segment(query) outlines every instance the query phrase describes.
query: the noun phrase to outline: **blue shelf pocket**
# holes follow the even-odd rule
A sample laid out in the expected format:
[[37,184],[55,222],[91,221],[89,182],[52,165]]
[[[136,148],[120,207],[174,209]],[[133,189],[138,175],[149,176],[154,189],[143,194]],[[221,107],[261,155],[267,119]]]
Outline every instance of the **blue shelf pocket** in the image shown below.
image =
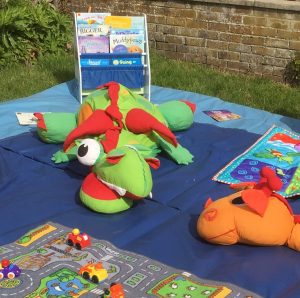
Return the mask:
[[82,88],[85,90],[89,90],[96,89],[97,87],[110,81],[115,81],[129,88],[141,88],[145,85],[144,72],[144,66],[142,65],[130,66],[116,66],[82,67],[81,72],[82,70]]

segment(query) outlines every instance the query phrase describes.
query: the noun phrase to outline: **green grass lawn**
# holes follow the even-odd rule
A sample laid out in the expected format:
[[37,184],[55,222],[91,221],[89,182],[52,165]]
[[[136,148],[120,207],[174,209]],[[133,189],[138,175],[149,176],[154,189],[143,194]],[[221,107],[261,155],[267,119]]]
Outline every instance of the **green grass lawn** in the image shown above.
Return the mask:
[[[232,102],[300,119],[300,88],[293,88],[283,84],[277,83],[267,79],[242,75],[234,75],[213,70],[204,66],[167,59],[151,51],[151,64],[152,84],[160,86],[190,91],[208,95],[218,97],[226,101]],[[0,101],[11,100],[9,99],[24,97],[43,90],[59,83],[74,79],[74,64],[73,55],[69,54],[62,55],[43,57],[33,66],[13,65],[8,68],[0,70]]]
[[157,55],[152,55],[151,67],[152,79],[152,84],[195,92],[220,98],[226,101],[240,104],[268,111],[275,113],[293,117],[300,119],[300,88],[293,88],[286,85],[274,82],[269,79],[265,79],[251,76],[241,75],[235,75],[217,71],[207,67],[190,63],[181,62],[163,58]]
[[67,54],[60,54],[62,55],[42,57],[34,65],[28,66],[17,64],[4,68],[0,70],[0,101],[6,101],[12,99],[24,97],[28,96],[46,89],[60,83],[70,80],[74,78],[74,60],[73,55]]

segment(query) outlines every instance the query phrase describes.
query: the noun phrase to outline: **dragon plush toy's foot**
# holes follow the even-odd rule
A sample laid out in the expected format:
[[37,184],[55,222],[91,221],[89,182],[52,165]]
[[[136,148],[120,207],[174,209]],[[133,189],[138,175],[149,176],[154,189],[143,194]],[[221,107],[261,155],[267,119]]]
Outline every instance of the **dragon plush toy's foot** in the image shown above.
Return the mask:
[[52,158],[51,159],[53,162],[57,164],[62,163],[68,162],[77,158],[77,147],[73,147],[67,152],[62,151],[64,150],[59,150],[53,154]]
[[183,147],[178,143],[176,147],[173,146],[159,135],[156,133],[154,133],[155,136],[159,145],[164,151],[168,153],[169,156],[179,164],[187,165],[193,162],[193,157],[194,157],[189,151],[189,150]]
[[192,103],[185,100],[172,100],[158,105],[159,110],[166,120],[169,128],[173,132],[187,129],[193,124],[194,120],[194,113],[196,109],[196,105]]
[[77,125],[77,117],[75,113],[58,113],[46,113],[45,114],[39,113],[33,113],[37,118],[37,132],[40,138],[43,142],[50,143],[63,143],[68,135]]

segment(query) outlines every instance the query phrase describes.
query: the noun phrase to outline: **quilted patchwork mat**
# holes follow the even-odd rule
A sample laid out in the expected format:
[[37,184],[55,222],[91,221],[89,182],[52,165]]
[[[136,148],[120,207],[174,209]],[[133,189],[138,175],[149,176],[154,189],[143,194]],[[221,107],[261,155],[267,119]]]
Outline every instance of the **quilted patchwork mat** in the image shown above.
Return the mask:
[[235,183],[252,181],[257,182],[260,177],[259,172],[262,167],[267,166],[275,170],[277,174],[281,179],[283,183],[283,187],[279,193],[285,197],[291,197],[300,194],[300,135],[288,130],[275,126],[273,126],[249,148],[236,158],[234,159],[213,177],[213,180],[230,184]]

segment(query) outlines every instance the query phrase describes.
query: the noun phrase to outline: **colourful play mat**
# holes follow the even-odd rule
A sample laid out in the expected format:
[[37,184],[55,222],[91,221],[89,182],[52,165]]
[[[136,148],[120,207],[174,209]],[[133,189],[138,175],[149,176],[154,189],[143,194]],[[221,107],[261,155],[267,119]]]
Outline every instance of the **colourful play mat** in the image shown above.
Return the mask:
[[229,184],[243,182],[248,182],[252,181],[256,182],[260,179],[259,172],[265,165],[275,170],[283,183],[283,187],[278,193],[285,197],[295,196],[300,194],[300,135],[288,130],[275,126],[270,129],[249,148],[223,168],[218,174],[213,177],[213,180]]

